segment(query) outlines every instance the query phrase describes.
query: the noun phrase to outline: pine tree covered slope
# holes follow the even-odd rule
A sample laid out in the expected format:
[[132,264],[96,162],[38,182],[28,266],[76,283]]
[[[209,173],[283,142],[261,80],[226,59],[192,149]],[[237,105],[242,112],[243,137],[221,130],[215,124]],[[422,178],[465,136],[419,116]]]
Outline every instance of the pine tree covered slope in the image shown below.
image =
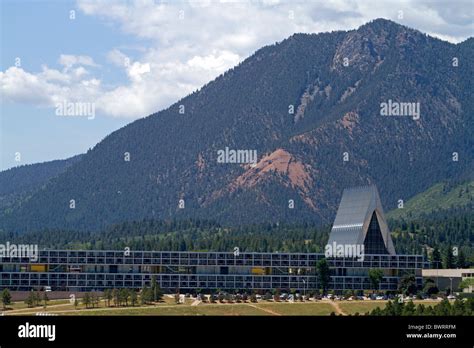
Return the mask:
[[[387,20],[376,20],[353,31],[316,34],[296,34],[278,44],[262,48],[239,65],[167,109],[134,122],[109,135],[73,165],[1,216],[0,227],[7,231],[26,231],[44,228],[99,229],[114,223],[145,218],[156,219],[205,218],[228,224],[263,222],[303,222],[331,223],[344,187],[373,183],[378,185],[383,203],[387,210],[394,208],[400,198],[405,200],[443,180],[469,177],[473,173],[472,134],[472,87],[474,40],[470,39],[458,45],[449,44]],[[380,103],[389,101],[420,102],[421,116],[418,121],[408,117],[385,117],[380,115]],[[257,150],[258,162],[256,166],[217,163],[217,151],[227,148]],[[452,67],[453,57],[459,58],[459,67]],[[184,199],[185,209],[180,209],[177,202]],[[294,200],[295,209],[289,209],[288,200]],[[458,153],[459,161],[452,161],[453,152]],[[75,199],[75,209],[70,208],[70,199]],[[130,153],[130,161],[124,161],[125,152]],[[184,114],[179,113],[184,105]]]
[[32,194],[52,179],[62,173],[69,167],[81,159],[81,155],[77,155],[64,160],[57,160],[36,164],[24,165],[16,167],[0,172],[0,209],[12,209],[11,206],[19,203],[28,196]]
[[408,221],[413,220],[421,216],[428,215],[433,212],[450,210],[456,208],[463,208],[474,204],[474,181],[470,181],[458,183],[451,182],[443,182],[435,184],[427,190],[418,194],[405,203],[402,208],[393,210],[386,214],[388,218],[398,220],[403,219]]

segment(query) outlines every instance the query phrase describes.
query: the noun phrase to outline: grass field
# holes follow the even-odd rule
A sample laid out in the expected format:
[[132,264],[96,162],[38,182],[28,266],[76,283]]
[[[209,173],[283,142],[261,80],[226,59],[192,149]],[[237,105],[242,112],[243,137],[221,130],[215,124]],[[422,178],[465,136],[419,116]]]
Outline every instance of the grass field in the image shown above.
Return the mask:
[[339,305],[341,309],[344,313],[353,315],[357,312],[362,315],[378,307],[382,308],[381,309],[385,307],[386,303],[386,301],[363,301],[365,302],[359,301],[340,301]]
[[[10,305],[8,307],[9,310],[30,309],[32,308],[28,308],[27,304],[22,301],[20,302],[14,302]],[[48,302],[48,306],[55,305],[67,304],[70,303],[70,300],[66,299],[62,299],[60,300],[49,300]],[[39,308],[43,308],[41,307],[36,307]]]
[[318,302],[315,303],[309,302],[305,303],[261,303],[257,304],[257,307],[277,313],[281,315],[329,315],[330,313],[335,311],[332,305],[328,303]]
[[[378,307],[382,308],[386,306],[386,301],[325,301],[296,303],[280,302],[238,303],[230,304],[217,304],[202,303],[192,307],[192,299],[183,304],[175,304],[174,299],[166,298],[162,302],[155,305],[131,307],[106,307],[105,302],[101,302],[99,307],[86,309],[82,304],[76,308],[66,300],[51,301],[46,308],[41,307],[27,308],[21,303],[15,303],[4,315],[35,315],[39,312],[45,312],[59,315],[102,316],[124,315],[129,316],[252,316],[256,315],[261,316],[271,315],[276,316],[292,316],[296,315],[319,316],[327,316],[333,312],[337,314],[352,315],[357,312],[362,315]],[[426,305],[435,305],[437,301],[414,301],[415,304],[422,303]]]
[[268,315],[268,314],[258,309],[245,304],[233,304],[227,305],[215,304],[217,305],[210,304],[208,305],[194,306],[184,305],[162,306],[153,307],[135,308],[106,309],[100,310],[93,310],[75,311],[60,313],[60,315],[104,315],[108,316],[113,315],[146,316],[150,315],[155,316],[208,316],[212,315],[217,316],[235,316]]

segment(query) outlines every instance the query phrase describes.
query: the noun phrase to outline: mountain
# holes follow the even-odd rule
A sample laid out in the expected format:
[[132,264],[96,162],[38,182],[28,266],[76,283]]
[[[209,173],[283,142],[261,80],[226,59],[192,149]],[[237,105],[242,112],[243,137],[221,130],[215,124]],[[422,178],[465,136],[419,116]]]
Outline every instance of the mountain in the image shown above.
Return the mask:
[[427,190],[418,194],[409,200],[404,204],[403,209],[394,209],[387,214],[387,218],[396,219],[412,220],[424,215],[428,215],[433,212],[442,211],[448,211],[454,208],[462,208],[466,206],[474,204],[474,181],[471,181],[459,183],[445,182],[435,184]]
[[77,155],[64,160],[57,160],[36,164],[24,165],[16,167],[0,172],[0,209],[12,209],[12,205],[26,199],[50,180],[64,172],[70,166],[79,161],[82,155]]
[[[474,38],[456,45],[445,42],[387,20],[378,19],[351,31],[314,34],[296,34],[277,44],[263,47],[237,66],[165,110],[138,120],[112,133],[59,175],[51,179],[31,195],[23,198],[0,216],[0,227],[7,231],[32,231],[44,228],[63,228],[85,230],[100,229],[111,224],[140,219],[210,219],[225,224],[243,224],[263,222],[298,222],[331,223],[344,187],[375,183],[378,187],[384,208],[388,210],[395,208],[399,199],[407,200],[443,180],[473,179],[473,106],[472,89]],[[221,163],[219,153],[226,149],[256,151],[257,162],[253,164]],[[413,102],[414,111],[419,104],[420,117],[382,116],[382,105]]]

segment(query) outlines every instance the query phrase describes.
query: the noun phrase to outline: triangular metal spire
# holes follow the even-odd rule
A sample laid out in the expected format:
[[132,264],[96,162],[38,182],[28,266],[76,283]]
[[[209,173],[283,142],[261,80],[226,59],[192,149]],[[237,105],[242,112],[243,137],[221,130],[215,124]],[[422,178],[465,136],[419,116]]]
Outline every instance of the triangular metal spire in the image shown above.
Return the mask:
[[[339,245],[360,245],[365,244],[373,214],[375,213],[379,229],[376,230],[381,234],[386,252],[385,254],[396,255],[395,250],[384,214],[380,198],[376,186],[368,186],[345,189],[336,216],[329,238],[328,244],[333,244],[334,242]],[[369,250],[365,250],[365,254],[370,254],[370,246]],[[379,250],[382,248],[374,248],[371,250]]]

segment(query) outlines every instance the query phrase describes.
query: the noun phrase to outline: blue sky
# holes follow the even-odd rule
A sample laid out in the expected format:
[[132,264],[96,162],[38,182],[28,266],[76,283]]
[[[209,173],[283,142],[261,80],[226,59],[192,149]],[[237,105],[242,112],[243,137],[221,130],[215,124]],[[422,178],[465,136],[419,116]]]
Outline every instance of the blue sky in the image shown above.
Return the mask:
[[[54,68],[59,66],[58,57],[62,54],[72,53],[78,55],[88,55],[93,54],[98,64],[104,63],[107,49],[133,42],[137,39],[125,34],[117,35],[117,30],[112,26],[106,25],[96,18],[82,15],[76,12],[76,20],[69,20],[69,11],[76,8],[75,1],[2,1],[2,10],[1,61],[0,70],[4,71],[14,64],[17,57],[21,58],[21,67],[27,71],[36,72],[41,70],[41,66],[45,64]],[[0,170],[21,164],[32,163],[65,158],[84,152],[102,139],[107,134],[130,122],[130,119],[97,116],[93,121],[83,118],[62,118],[55,115],[54,108],[39,107],[33,103],[2,101]],[[126,74],[110,69],[100,69],[97,74],[111,83],[121,84],[126,80]],[[15,162],[15,155],[18,151],[21,155],[21,162]]]
[[[316,32],[353,29],[375,18],[387,18],[455,43],[473,35],[473,1],[371,1],[336,0],[303,2],[279,1],[241,1],[223,4],[216,1],[94,1],[90,0],[70,1],[33,1],[1,0],[1,26],[0,81],[1,100],[0,139],[0,171],[18,165],[65,158],[87,151],[108,134],[134,120],[165,108],[237,64],[262,46],[280,41],[296,32]],[[80,104],[94,105],[94,118],[81,114],[57,115],[58,103]],[[21,153],[21,161],[15,161],[15,155]],[[17,57],[21,59],[21,65],[15,65]],[[73,20],[70,11],[75,11]]]

